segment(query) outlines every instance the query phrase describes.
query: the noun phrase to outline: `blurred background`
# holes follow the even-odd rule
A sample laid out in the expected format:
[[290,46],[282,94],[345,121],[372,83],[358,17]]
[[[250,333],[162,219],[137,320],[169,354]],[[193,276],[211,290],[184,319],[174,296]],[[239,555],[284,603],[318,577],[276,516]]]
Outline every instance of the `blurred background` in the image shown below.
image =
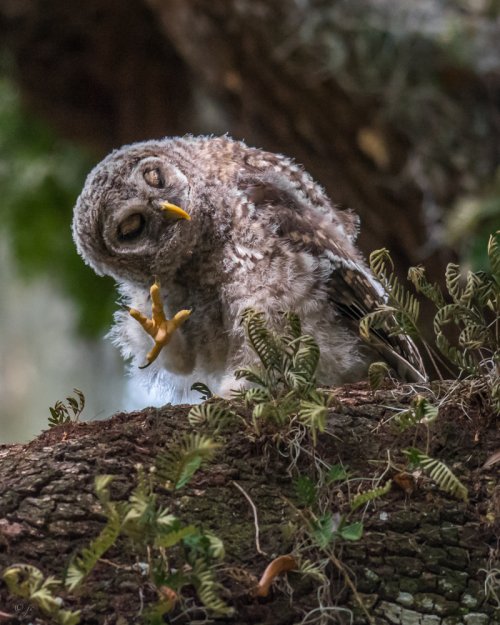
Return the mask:
[[0,407],[0,442],[27,441],[47,425],[49,406],[80,388],[88,401],[82,418],[103,418],[119,410],[136,408],[162,400],[130,385],[118,353],[102,338],[111,324],[116,295],[111,280],[95,277],[76,255],[70,233],[72,207],[89,169],[111,149],[135,140],[187,133],[227,133],[257,146],[294,156],[322,183],[339,206],[355,208],[362,220],[361,246],[366,254],[382,245],[390,249],[401,277],[411,265],[425,264],[431,279],[440,282],[447,262],[457,260],[474,269],[485,268],[487,235],[500,227],[500,0],[491,0],[309,0],[129,0],[88,0],[84,3],[69,3],[65,0],[0,0]]

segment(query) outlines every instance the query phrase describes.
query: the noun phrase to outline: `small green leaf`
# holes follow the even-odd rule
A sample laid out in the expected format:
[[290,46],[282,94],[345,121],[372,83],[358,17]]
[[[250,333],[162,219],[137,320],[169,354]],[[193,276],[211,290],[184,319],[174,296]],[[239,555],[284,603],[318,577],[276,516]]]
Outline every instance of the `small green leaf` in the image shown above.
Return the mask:
[[317,491],[316,486],[312,480],[308,476],[304,475],[300,475],[294,482],[295,491],[297,499],[300,505],[310,507],[316,502],[317,498]]
[[329,513],[320,517],[313,523],[312,530],[312,537],[320,548],[325,548],[335,538],[338,526],[338,522],[334,520],[333,515]]
[[326,475],[326,480],[327,484],[338,481],[345,481],[348,477],[348,473],[345,466],[340,464],[336,464],[331,466]]
[[379,487],[359,494],[352,500],[351,505],[351,510],[353,511],[370,501],[377,499],[383,496],[389,492],[392,486],[392,480],[388,480],[383,487]]
[[338,532],[341,538],[345,540],[352,541],[356,541],[360,540],[363,534],[363,522],[355,522],[355,523],[345,526],[340,527]]

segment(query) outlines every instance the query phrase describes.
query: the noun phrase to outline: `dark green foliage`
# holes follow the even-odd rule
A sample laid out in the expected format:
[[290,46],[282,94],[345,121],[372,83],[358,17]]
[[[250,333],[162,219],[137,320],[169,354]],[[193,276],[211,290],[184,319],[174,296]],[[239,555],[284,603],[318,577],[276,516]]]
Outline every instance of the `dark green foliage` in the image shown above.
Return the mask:
[[298,503],[303,506],[311,507],[317,502],[317,489],[315,484],[311,478],[305,475],[299,475],[294,482],[295,490]]
[[58,138],[45,126],[28,117],[23,111],[17,93],[9,82],[0,77],[0,123],[2,130],[0,137],[0,186],[2,193],[0,212],[3,232],[7,234],[17,265],[25,277],[47,275],[56,280],[78,305],[79,327],[85,334],[94,335],[110,322],[115,298],[112,280],[99,278],[85,265],[77,254],[71,235],[72,208],[92,163],[91,159],[69,143]]
[[77,398],[70,396],[66,398],[66,403],[60,400],[57,401],[54,406],[49,408],[50,414],[51,415],[48,419],[48,425],[51,427],[73,421],[78,421],[85,405],[85,397],[81,390],[75,388],[74,392]]

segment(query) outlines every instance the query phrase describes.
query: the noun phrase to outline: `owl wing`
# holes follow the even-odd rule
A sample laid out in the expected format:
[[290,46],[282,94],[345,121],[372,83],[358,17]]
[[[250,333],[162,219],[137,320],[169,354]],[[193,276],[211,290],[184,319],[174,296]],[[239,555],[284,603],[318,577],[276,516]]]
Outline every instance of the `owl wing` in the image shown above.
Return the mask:
[[[386,301],[387,294],[371,273],[354,244],[357,233],[357,223],[352,213],[335,209],[324,194],[313,197],[298,186],[282,180],[276,185],[277,175],[273,172],[268,180],[266,175],[248,176],[240,184],[240,188],[255,207],[255,214],[265,216],[272,230],[287,246],[328,260],[332,269],[325,285],[331,302],[349,327],[358,333],[360,319]],[[382,330],[372,332],[370,343],[397,372],[402,378],[411,381],[423,382],[427,379],[419,352],[410,337],[404,335],[392,336]],[[305,173],[308,182],[312,180]]]

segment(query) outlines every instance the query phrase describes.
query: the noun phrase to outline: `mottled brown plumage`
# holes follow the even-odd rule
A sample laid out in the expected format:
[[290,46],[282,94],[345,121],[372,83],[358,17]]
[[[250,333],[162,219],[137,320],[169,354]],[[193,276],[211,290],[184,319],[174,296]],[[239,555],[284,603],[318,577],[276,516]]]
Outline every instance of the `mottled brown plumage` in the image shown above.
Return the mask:
[[[111,275],[117,280],[124,302],[145,314],[150,314],[149,287],[156,277],[161,285],[165,310],[170,317],[183,308],[193,312],[144,375],[162,385],[169,400],[185,400],[192,381],[206,381],[215,392],[226,393],[234,384],[233,369],[251,362],[254,356],[244,343],[240,321],[242,311],[249,306],[264,311],[276,325],[283,310],[294,310],[302,319],[304,331],[314,335],[321,349],[319,383],[333,385],[365,377],[369,363],[378,358],[373,349],[360,341],[357,324],[360,317],[386,298],[384,291],[371,274],[355,244],[359,224],[354,212],[337,210],[319,185],[300,167],[286,157],[246,146],[229,138],[187,137],[132,144],[112,153],[91,172],[76,205],[73,226],[74,237],[80,254],[98,273]],[[132,357],[134,365],[142,363],[152,341],[125,311],[117,312],[112,335],[125,357]],[[379,350],[401,375],[418,381],[424,378],[418,355],[411,340],[383,337]],[[183,207],[192,220],[168,220],[160,207],[165,201]]]

